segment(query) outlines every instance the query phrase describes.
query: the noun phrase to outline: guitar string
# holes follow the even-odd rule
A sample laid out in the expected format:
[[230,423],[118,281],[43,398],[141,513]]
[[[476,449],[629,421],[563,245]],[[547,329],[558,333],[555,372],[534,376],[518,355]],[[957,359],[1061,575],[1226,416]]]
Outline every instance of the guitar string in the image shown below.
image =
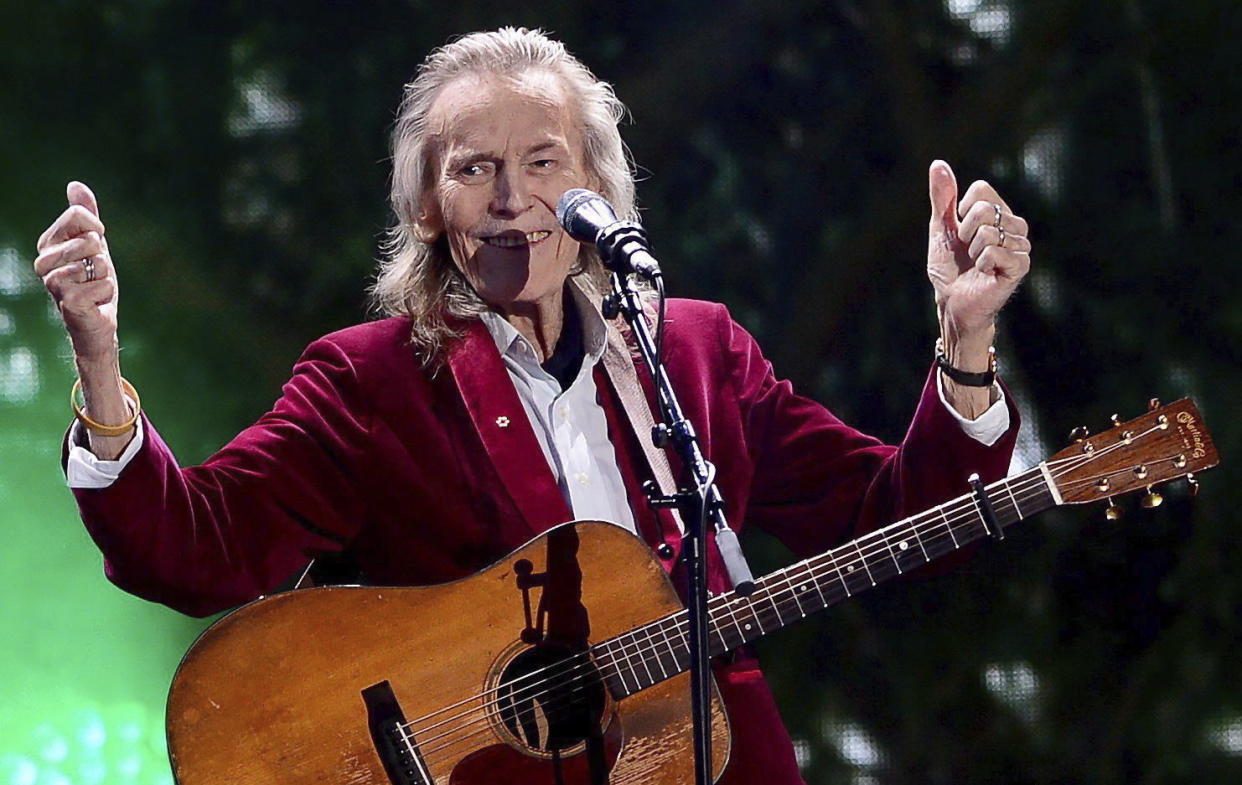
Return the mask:
[[[641,684],[641,675],[631,661],[631,653],[627,651],[630,647],[634,647],[641,663],[651,682],[655,683],[669,677],[664,670],[660,654],[656,650],[661,641],[656,641],[653,632],[659,632],[663,638],[663,644],[676,663],[677,655],[672,646],[672,642],[668,635],[668,622],[676,620],[686,612],[680,611],[660,619],[612,639],[618,641],[628,637],[631,641],[620,646],[626,663],[634,674],[635,684]],[[767,599],[771,602],[777,614],[778,622],[783,626],[786,622],[784,621],[785,611],[793,611],[790,600],[797,606],[797,611],[801,617],[805,617],[805,613],[794,589],[794,577],[798,577],[801,581],[808,576],[815,577],[814,572],[817,567],[812,564],[813,560],[807,560],[798,564],[793,565],[769,577],[782,578],[786,588],[778,589],[776,585],[763,587],[763,591],[769,595]],[[714,624],[726,616],[732,618],[740,633],[743,641],[745,641],[745,634],[737,624],[737,613],[733,605],[740,598],[729,599],[719,607],[711,610],[711,620]],[[1118,444],[1102,449],[1097,452],[1071,456],[1051,462],[1052,464],[1071,463],[1083,464],[1094,460],[1124,444],[1119,442]],[[873,546],[878,546],[879,542],[867,542],[867,547],[873,551],[868,555],[873,557],[887,550],[889,557],[893,559],[895,566],[901,571],[892,543],[891,536],[893,531],[883,537],[883,548]],[[423,729],[422,732],[439,727],[453,720],[481,710],[490,717],[502,711],[497,709],[488,712],[499,701],[491,701],[474,710],[465,712]],[[420,741],[420,745],[434,741],[460,730],[464,729],[477,722],[486,721],[487,717],[482,720],[477,720]],[[583,653],[546,667],[542,671],[547,671],[558,666],[563,667],[573,660],[582,658],[583,655],[600,647],[597,645],[587,652]],[[551,681],[545,673],[545,678],[534,684],[515,691],[512,695],[508,696],[508,700],[518,700],[516,696],[524,691]],[[1032,485],[1045,484],[1043,477],[1033,471],[1029,479],[1022,481],[1028,489]],[[591,672],[587,676],[594,672],[591,661],[584,661],[572,666],[563,674],[557,674],[558,677],[567,675],[580,668],[591,667]],[[648,656],[648,652],[655,652],[655,661],[662,674],[662,679],[656,679],[654,673],[651,669]],[[685,625],[677,622],[674,626],[675,636],[683,643],[686,638]],[[566,693],[562,690],[559,694],[562,699],[572,698],[574,693],[590,687],[589,683]],[[1018,484],[1013,488],[1002,488],[1010,493],[1017,509],[1017,500],[1013,492],[1017,490],[1022,490],[1022,485]],[[539,693],[521,698],[524,701],[532,701],[555,690],[548,690],[543,693]],[[860,558],[856,561],[862,561],[866,567],[866,558],[859,547],[860,543],[856,541],[855,545]],[[1094,482],[1097,477],[1086,480],[1079,480],[1075,484],[1080,486]],[[548,712],[552,707],[552,702],[541,704],[545,712],[545,716],[549,716]],[[629,690],[624,677],[618,666],[618,674],[621,678],[622,686]],[[881,539],[874,536],[882,533],[890,527],[886,527],[873,533],[871,539],[876,540]],[[606,651],[617,665],[616,650]],[[428,750],[427,754],[438,751],[456,742]],[[717,634],[723,643],[727,648],[728,644],[724,639],[723,633],[717,628]],[[764,626],[759,622],[758,611],[752,610],[755,616],[755,620],[759,625],[761,632]],[[540,674],[539,670],[525,675],[520,679],[525,679]],[[1150,432],[1160,428],[1157,426],[1146,432],[1130,439],[1140,438]],[[514,680],[501,685],[497,689],[511,686],[518,680]],[[822,601],[823,602],[822,592],[818,585],[813,584]],[[563,685],[573,684],[576,679],[562,680]],[[951,534],[956,527],[947,526],[945,530]],[[754,609],[753,599],[748,601],[748,608]],[[839,569],[841,566],[852,565],[853,561],[844,565],[840,564],[832,565]],[[1023,497],[1029,499],[1033,494],[1023,492]],[[936,534],[932,539],[943,538],[944,534]],[[475,698],[467,698],[466,702],[484,697],[481,695]],[[897,527],[906,521],[902,521],[890,526]],[[403,726],[408,728],[414,725],[416,721]],[[839,576],[844,586],[844,574]],[[1124,473],[1124,469],[1110,474]],[[1063,471],[1058,473],[1058,476],[1062,476],[1067,472]],[[639,632],[643,633],[643,639],[639,640]],[[802,583],[801,588],[805,591],[806,584]],[[535,712],[534,706],[532,707],[528,712]],[[949,511],[942,510],[942,516]],[[523,713],[520,709],[518,713],[519,717]],[[483,728],[480,732],[485,732],[488,728]],[[959,507],[969,506],[964,503]],[[724,613],[717,613],[717,610],[724,611]],[[939,528],[940,524],[938,522],[935,527]],[[945,523],[949,522],[946,515]],[[968,514],[967,518],[974,518]],[[432,713],[429,717],[433,716],[437,713]],[[470,737],[463,737],[463,741]],[[825,566],[821,563],[818,567]],[[973,498],[970,502],[973,506]],[[823,606],[830,604],[825,602]],[[960,516],[956,519],[961,520]]]
[[[635,674],[634,683],[641,683],[641,677],[633,665],[632,656],[638,656],[653,683],[663,679],[655,679],[648,663],[647,653],[655,651],[663,644],[676,661],[678,655],[672,649],[668,634],[670,625],[674,633],[673,639],[683,644],[687,638],[687,629],[681,618],[686,615],[686,611],[680,610],[616,637],[610,640],[619,641],[626,638],[631,639],[621,645],[620,658],[616,650],[604,651],[618,668],[623,667],[620,663],[623,656],[625,662]],[[582,661],[569,665],[575,660],[582,660],[584,655],[601,647],[597,645],[587,652],[580,653],[543,669],[548,670],[560,666],[571,665],[564,673],[548,674],[540,681],[516,691],[505,699],[514,702],[534,701],[551,693],[555,701],[558,697],[562,701],[573,698],[574,694],[590,687],[591,683],[581,684],[570,691],[565,688],[591,678],[596,670],[593,661]],[[761,593],[765,591],[777,614],[778,622],[783,625],[785,616],[793,613],[796,604],[800,616],[805,616],[796,596],[788,593],[793,586],[792,574],[782,574],[801,567],[801,572],[813,574],[817,566],[807,560],[767,577],[782,578],[788,589],[776,589],[782,581],[777,581],[771,586],[762,586]],[[464,730],[476,724],[487,722],[504,711],[496,707],[500,701],[493,700],[418,731],[424,733],[444,725],[453,720],[482,712],[484,717],[455,726],[433,736],[417,739],[420,747]],[[746,603],[752,607],[756,598],[753,594],[748,598],[736,597],[721,603],[711,611],[711,621],[718,628],[716,634],[724,641],[724,635],[719,629],[725,618],[732,619],[740,633],[742,625],[738,624],[737,603]],[[868,556],[873,558],[887,551],[897,564],[890,536],[884,537],[883,547],[878,547],[881,543],[866,543],[870,553],[864,554],[859,550],[860,558],[834,565],[818,564],[819,568],[829,566],[845,568],[866,560]],[[950,519],[934,522],[935,528],[946,533],[929,533],[925,542],[934,543],[945,538],[950,532],[971,528],[966,526],[945,525]],[[488,730],[485,726],[471,734],[439,746],[427,749],[424,755],[429,755],[459,743]],[[952,523],[974,520],[976,507],[972,498],[970,504],[960,503],[959,509],[971,508],[968,515],[958,515],[955,511]],[[556,687],[517,698],[521,692],[544,686],[554,680],[559,682]],[[1025,486],[1044,484],[1043,477],[1036,476],[1026,481]],[[545,716],[550,716],[549,711],[555,705],[551,702],[541,703]],[[563,678],[585,668],[586,672],[571,678]],[[535,712],[533,708],[517,711],[518,715]],[[1023,498],[1028,500],[1036,494],[1023,492]],[[622,685],[628,690],[629,686],[621,676]],[[411,728],[417,720],[402,727]],[[657,633],[662,636],[664,640],[656,640]],[[514,682],[508,682],[500,688],[510,686]],[[758,611],[754,611],[755,618],[758,622]],[[522,678],[541,673],[537,671]],[[657,652],[656,657],[658,663],[660,656]],[[874,535],[884,531],[879,529]],[[743,643],[746,633],[742,633]]]
[[[408,722],[405,727],[411,727],[452,709],[458,707],[485,697],[489,694],[511,686],[521,681],[531,679],[544,674],[549,669],[557,667],[562,663],[554,663],[542,669],[537,670],[496,686],[477,695],[468,697],[448,706],[443,707],[433,712]],[[878,530],[872,532],[859,539],[876,539],[878,535],[882,534],[889,529],[894,529],[899,526],[910,521],[910,519],[905,519]],[[1024,481],[1026,487],[1035,486],[1039,486],[1043,481],[1042,477],[1037,475]],[[957,501],[961,508],[966,509],[973,509],[974,502],[970,500],[964,501]],[[636,632],[652,624],[660,623],[662,619],[657,619],[631,631]],[[818,558],[827,556],[830,554],[822,554],[818,556],[803,561],[808,563]],[[438,724],[420,729],[424,731],[435,728]],[[943,519],[935,524],[938,527],[942,525]],[[624,636],[625,634],[621,636],[615,636],[614,640]],[[846,544],[838,547],[843,548],[849,546]],[[784,569],[792,569],[796,564]],[[598,648],[600,644],[596,644],[594,648]],[[455,717],[449,717],[450,720]]]
[[[592,666],[592,670],[569,679],[563,680],[560,686],[528,697],[524,699],[532,701],[545,695],[552,694],[552,699],[539,705],[542,709],[545,717],[550,720],[557,715],[563,716],[567,711],[577,708],[580,703],[577,696],[584,690],[590,688],[591,684],[582,682],[593,675],[593,664],[588,662],[571,667],[569,672]],[[420,748],[446,737],[455,735],[476,725],[484,725],[465,735],[461,735],[438,746],[426,748],[422,753],[430,765],[432,755],[460,744],[468,742],[473,738],[491,730],[490,723],[495,716],[503,713],[503,709],[494,708],[498,702],[494,701],[484,704],[472,712],[466,712],[463,716],[481,711],[486,716],[462,724],[425,739],[418,739],[417,743]],[[662,632],[667,633],[667,622],[676,619],[680,622],[674,627],[675,637],[680,642],[685,642],[687,635],[686,625],[680,621],[680,617],[685,615],[684,609],[614,639],[615,640],[628,636],[632,637],[637,635],[639,631],[655,628]],[[713,622],[717,617],[730,616],[736,621],[737,617],[735,603],[754,599],[754,594],[749,598],[736,597],[723,604],[727,613],[713,613]],[[787,600],[792,598],[781,597],[779,606],[775,601],[773,606],[777,609],[778,619],[783,626],[784,611],[780,610],[781,606],[792,612],[793,606]],[[532,715],[538,710],[533,705],[531,708],[514,710],[515,715],[519,717]],[[634,641],[641,654],[643,643],[650,643],[654,637],[648,632],[647,641]],[[936,534],[927,541],[929,542],[945,538],[946,534]],[[768,600],[774,600],[771,589],[764,587],[769,593]],[[954,530],[966,529],[966,526],[956,526]],[[1023,498],[1028,499],[1034,494],[1024,494]],[[810,564],[802,564],[803,569],[808,569]],[[627,654],[625,658],[628,664],[631,657]],[[871,555],[875,555],[881,552],[877,549]],[[778,573],[767,577],[778,577]],[[941,528],[941,524],[937,522],[937,528]],[[669,643],[665,633],[665,643]],[[676,660],[677,655],[670,650]],[[576,684],[572,689],[564,689]],[[441,759],[447,760],[455,755]],[[625,649],[632,644],[626,644]],[[639,678],[634,680],[639,684]],[[636,674],[638,669],[633,669]]]
[[[408,722],[406,727],[411,727],[457,706],[486,697],[489,693],[496,692],[511,686],[521,681],[545,674],[547,670],[557,667],[565,662],[561,662],[552,664],[542,669],[535,671],[499,685],[478,695],[472,696],[462,700],[455,704],[448,706],[424,716]],[[635,634],[645,629],[650,626],[662,623],[664,620],[669,619],[676,613],[685,613],[684,609],[669,616],[654,620],[629,632],[615,637],[611,640],[617,640],[631,634]],[[900,521],[895,524],[876,531],[869,534],[863,539],[877,539],[877,536],[889,529],[900,525],[906,521]],[[965,508],[973,508],[973,501],[971,502],[959,502],[960,507]],[[428,730],[433,729],[442,723],[440,723],[420,729],[424,732]],[[945,521],[942,520],[935,523],[937,528],[941,527]],[[1042,478],[1037,478],[1034,484],[1037,485],[1042,482]],[[791,569],[799,565],[790,565],[787,569]],[[593,649],[600,647],[600,644],[596,644]],[[813,559],[803,560],[810,563]],[[872,543],[868,543],[868,548],[872,547]],[[847,547],[847,545],[839,546],[842,548]],[[449,720],[456,718],[450,717]],[[961,520],[960,517],[955,520]],[[824,557],[829,554],[823,554]]]
[[[665,646],[670,654],[677,657],[671,648],[668,633],[669,622],[674,621],[678,622],[675,627],[677,638],[684,642],[686,635],[685,625],[680,623],[680,616],[686,614],[683,610],[654,621],[622,635],[616,637],[610,640],[619,642],[628,637],[630,642],[622,644],[619,652],[615,649],[605,651],[620,668],[620,658],[616,654],[621,654],[625,661],[635,675],[635,683],[639,682],[641,678],[637,668],[633,666],[632,654],[629,649],[634,648],[639,657],[644,669],[653,683],[660,680],[654,678],[654,673],[650,667],[647,653],[655,650],[661,645]],[[795,577],[802,578],[806,575],[814,575],[815,569],[821,569],[825,566],[824,561],[830,562],[829,566],[838,567],[847,567],[859,560],[837,564],[831,564],[830,554],[825,554],[820,564],[814,564],[812,559],[793,565],[768,577],[776,579],[782,579],[787,588],[778,588],[780,581],[774,581],[772,585],[763,587],[763,591],[769,595],[767,599],[772,602],[782,624],[787,611],[792,612],[793,608],[789,601],[798,606],[798,612],[803,616],[801,604],[797,599],[797,594],[792,592]],[[732,618],[737,629],[741,632],[741,625],[737,624],[737,605],[742,604],[753,606],[755,598],[741,598],[736,596],[731,600],[725,601],[712,610],[712,621],[717,623],[717,635],[721,638],[724,645],[728,646],[719,628],[721,620],[726,617]],[[896,554],[892,544],[892,532],[888,532],[883,538],[883,547],[873,547],[880,545],[878,537],[872,537],[876,542],[867,543],[870,554],[864,554],[858,549],[859,555],[865,563],[866,556],[873,557],[887,550],[890,557],[894,558],[894,563],[899,565],[895,558]],[[457,718],[481,711],[486,712],[495,702],[473,709],[422,729],[422,733],[439,727]],[[528,691],[533,688],[540,687],[552,679],[546,678],[540,682],[521,689],[514,692],[510,699],[514,699],[524,691]],[[571,666],[567,672],[556,676],[565,676],[577,669],[593,667],[591,662],[580,662]],[[542,671],[547,671],[555,667],[568,665],[575,659],[581,659],[582,654],[547,667]],[[943,528],[945,532],[956,531],[962,527],[953,526],[947,527],[943,526],[944,521],[934,523],[937,530]],[[1027,488],[1033,485],[1039,485],[1042,479],[1036,475],[1024,481]],[[929,536],[928,542],[933,542],[946,536],[941,532]],[[523,700],[532,700],[542,697],[542,692],[533,695],[523,696]],[[446,733],[423,740],[427,742],[442,738]],[[623,687],[629,689],[623,674],[619,673]],[[536,675],[548,675],[537,671],[520,678],[525,678]],[[1029,500],[1033,494],[1023,492],[1023,498]],[[501,688],[512,685],[516,680],[500,685]],[[447,733],[451,733],[461,728],[470,726],[468,724],[451,730]],[[961,521],[964,517],[955,514],[955,521]],[[973,505],[973,500],[970,505],[963,503],[959,508],[965,508]],[[658,652],[656,658],[657,667],[661,667]],[[656,640],[656,634],[660,635],[664,640]],[[593,647],[592,651],[602,648],[598,645]],[[966,519],[973,519],[974,515],[967,515]],[[885,530],[880,530],[872,535],[878,535]],[[1021,491],[1023,486],[1019,484],[1016,488]],[[775,598],[779,598],[780,604],[775,603]],[[745,640],[745,633],[741,633],[743,640]],[[563,683],[572,684],[572,680]],[[763,629],[761,621],[758,626]],[[760,601],[764,598],[758,597]]]
[[[549,669],[562,665],[566,661],[562,661],[522,676],[497,686],[478,695],[469,697],[430,713],[407,723],[405,727],[409,728],[416,724],[458,707],[485,697],[490,693],[496,692],[519,682],[539,676]],[[1044,465],[1050,468],[1059,466],[1064,463],[1085,463],[1100,457],[1124,442],[1119,442],[1118,444],[1108,448],[1103,448],[1097,453],[1085,453],[1068,456],[1064,458],[1047,461]],[[882,533],[887,529],[898,527],[910,519],[899,521],[889,526],[867,535],[869,537]],[[1026,470],[1034,475],[1024,482],[1034,481],[1034,485],[1039,485],[1043,478],[1032,470]],[[423,729],[423,731],[433,729],[461,715],[456,715],[434,725]],[[1141,438],[1151,432],[1160,429],[1158,425],[1141,434],[1134,439]],[[1016,480],[1023,475],[1019,474],[998,482],[1000,484],[1012,480]],[[636,628],[632,633],[643,628]],[[1061,472],[1058,476],[1062,475],[1066,472]],[[807,559],[808,563],[814,559]],[[797,565],[791,565],[790,569]],[[916,515],[911,517],[920,517]]]

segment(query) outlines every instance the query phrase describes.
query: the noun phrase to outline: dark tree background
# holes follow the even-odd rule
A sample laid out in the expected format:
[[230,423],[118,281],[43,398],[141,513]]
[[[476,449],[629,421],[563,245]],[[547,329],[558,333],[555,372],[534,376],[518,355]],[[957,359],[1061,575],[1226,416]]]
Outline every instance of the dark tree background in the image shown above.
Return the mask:
[[[778,372],[861,429],[900,440],[928,366],[936,325],[924,267],[927,163],[945,157],[962,181],[988,178],[1033,227],[1033,273],[1003,314],[997,348],[1027,422],[1018,462],[1028,466],[1060,448],[1073,425],[1108,428],[1108,414],[1139,415],[1149,397],[1195,396],[1225,460],[1192,504],[1180,482],[1153,513],[1132,502],[1122,524],[1105,523],[1101,509],[1069,508],[1043,516],[949,577],[891,586],[773,637],[760,651],[811,783],[1238,782],[1242,777],[1242,691],[1238,655],[1242,594],[1236,526],[1242,326],[1239,209],[1242,9],[1228,0],[1001,0],[576,4],[503,2],[44,1],[0,9],[0,244],[17,250],[26,276],[35,237],[63,207],[63,183],[82,178],[98,192],[123,287],[121,331],[126,373],[185,462],[201,459],[264,410],[309,339],[366,317],[364,292],[387,216],[387,135],[401,88],[425,53],[454,34],[513,23],[550,29],[616,89],[634,115],[624,133],[641,167],[640,201],[674,294],[722,300],[764,345]],[[28,345],[50,358],[66,354],[39,291],[29,286],[10,291],[0,351]],[[754,558],[773,568],[788,558],[771,542],[753,540]],[[37,395],[60,406],[61,387],[49,384]],[[0,415],[17,424],[22,406],[5,401]],[[41,471],[56,472],[52,448]]]

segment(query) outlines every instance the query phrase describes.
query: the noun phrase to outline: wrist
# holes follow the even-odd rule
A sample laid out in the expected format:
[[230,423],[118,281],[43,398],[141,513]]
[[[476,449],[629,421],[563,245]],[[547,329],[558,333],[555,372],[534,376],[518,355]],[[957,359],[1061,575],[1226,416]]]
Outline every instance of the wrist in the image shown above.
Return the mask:
[[75,346],[74,362],[80,376],[87,374],[94,376],[106,374],[115,374],[119,379],[119,345],[114,338],[110,345],[90,350],[80,350]]
[[958,325],[942,317],[940,321],[941,329],[940,345],[949,364],[959,370],[975,373],[985,372],[991,369],[992,359],[992,352],[996,331],[994,321],[984,326],[965,330],[958,329]]

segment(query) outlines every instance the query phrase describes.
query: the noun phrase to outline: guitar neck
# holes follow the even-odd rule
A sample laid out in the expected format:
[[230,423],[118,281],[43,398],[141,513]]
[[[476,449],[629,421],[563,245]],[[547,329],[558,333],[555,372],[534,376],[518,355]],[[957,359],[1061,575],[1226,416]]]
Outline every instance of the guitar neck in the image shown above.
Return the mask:
[[[909,571],[922,567],[992,533],[990,518],[972,492],[861,537],[856,540],[757,579],[754,590],[748,597],[731,592],[711,598],[708,603],[710,655],[722,654]],[[595,645],[592,654],[613,696],[625,697],[689,669],[687,613],[683,610]],[[1007,527],[1060,503],[1044,463],[1036,467],[985,487],[1000,537]]]

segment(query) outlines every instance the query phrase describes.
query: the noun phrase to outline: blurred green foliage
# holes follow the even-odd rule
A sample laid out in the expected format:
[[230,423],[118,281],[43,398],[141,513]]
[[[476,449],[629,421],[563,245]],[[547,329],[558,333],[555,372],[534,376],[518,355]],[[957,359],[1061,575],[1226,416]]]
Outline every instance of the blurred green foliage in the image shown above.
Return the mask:
[[[1001,0],[579,4],[532,2],[519,14],[510,3],[58,0],[0,8],[0,491],[5,523],[0,775],[21,783],[41,766],[70,782],[165,782],[156,742],[146,764],[68,766],[55,740],[114,712],[136,727],[155,721],[175,660],[199,626],[107,588],[56,467],[71,371],[63,338],[29,269],[35,238],[63,206],[63,183],[81,178],[97,189],[122,283],[121,327],[125,369],[184,462],[202,459],[267,407],[303,344],[322,333],[365,318],[364,291],[386,214],[387,130],[403,84],[426,51],[454,34],[511,23],[551,29],[617,90],[634,114],[624,133],[641,166],[640,203],[675,294],[721,300],[759,337],[779,371],[856,426],[899,440],[917,397],[936,330],[923,261],[927,163],[945,157],[963,181],[987,178],[1033,226],[1033,275],[1004,312],[999,342],[1005,371],[1028,418],[1021,462],[1030,464],[1058,448],[1073,425],[1107,428],[1107,414],[1138,415],[1149,396],[1195,395],[1225,459],[1193,504],[1178,487],[1155,514],[1134,508],[1121,525],[1105,523],[1098,509],[1067,509],[1044,516],[950,577],[889,587],[780,634],[760,650],[811,783],[1238,782],[1242,777],[1242,679],[1237,671],[1242,592],[1235,524],[1242,493],[1232,464],[1242,437],[1242,271],[1237,263],[1242,107],[1236,85],[1242,10],[1221,0]],[[770,542],[751,544],[765,567],[787,558]]]

